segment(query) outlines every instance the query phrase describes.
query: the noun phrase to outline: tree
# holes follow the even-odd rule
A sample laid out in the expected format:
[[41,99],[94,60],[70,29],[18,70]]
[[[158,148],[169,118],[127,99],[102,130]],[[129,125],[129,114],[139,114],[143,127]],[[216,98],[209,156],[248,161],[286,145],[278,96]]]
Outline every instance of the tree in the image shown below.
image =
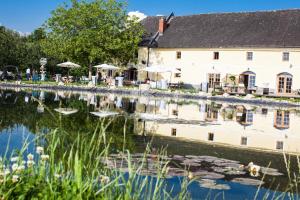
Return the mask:
[[17,67],[20,63],[20,57],[21,53],[20,52],[20,48],[22,45],[22,41],[21,37],[17,32],[7,29],[3,26],[0,26],[0,64],[2,67],[6,65],[17,65]]
[[135,56],[143,31],[141,24],[134,20],[128,18],[126,12],[124,3],[113,0],[95,0],[91,1],[83,0],[72,0],[70,7],[66,4],[57,8],[52,14],[45,24],[45,28],[47,32],[47,37],[42,43],[43,50],[49,55],[59,58],[64,61],[69,60],[76,62],[89,69],[89,77],[91,77],[92,65],[105,62],[112,63],[121,66],[125,66],[130,62],[134,62],[136,58]]

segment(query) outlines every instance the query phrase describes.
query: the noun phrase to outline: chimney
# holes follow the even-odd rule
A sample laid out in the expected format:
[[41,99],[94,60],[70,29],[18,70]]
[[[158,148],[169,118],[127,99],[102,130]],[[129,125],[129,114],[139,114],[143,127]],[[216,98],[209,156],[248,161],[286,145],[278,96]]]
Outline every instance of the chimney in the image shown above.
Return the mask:
[[161,17],[159,20],[159,27],[158,31],[160,35],[164,35],[163,34],[166,28],[166,22],[164,18],[165,17]]

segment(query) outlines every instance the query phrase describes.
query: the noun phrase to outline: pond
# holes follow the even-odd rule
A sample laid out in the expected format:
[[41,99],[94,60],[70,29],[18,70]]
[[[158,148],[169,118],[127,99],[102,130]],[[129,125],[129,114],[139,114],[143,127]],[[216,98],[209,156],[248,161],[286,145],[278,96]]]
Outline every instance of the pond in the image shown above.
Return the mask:
[[[156,151],[163,148],[166,152],[160,163],[168,163],[168,171],[165,176],[167,185],[174,194],[180,190],[180,183],[184,177],[190,177],[196,179],[187,187],[192,199],[214,198],[219,199],[260,199],[264,197],[270,199],[282,195],[282,199],[288,198],[289,193],[285,193],[291,181],[288,174],[286,164],[289,163],[289,173],[299,175],[296,156],[300,154],[300,110],[296,108],[290,108],[253,105],[205,101],[190,101],[178,99],[147,97],[124,96],[112,94],[96,94],[84,92],[73,93],[65,91],[38,91],[15,89],[17,90],[0,90],[0,152],[1,156],[13,154],[16,149],[20,149],[26,141],[30,143],[25,152],[34,152],[35,146],[46,143],[44,136],[59,127],[70,134],[65,136],[70,142],[79,134],[83,135],[93,131],[102,118],[116,118],[110,126],[109,140],[112,144],[112,153],[108,161],[103,162],[109,167],[115,168],[126,173],[128,169],[126,165],[121,162],[123,154],[117,153],[124,148],[128,149],[132,154],[133,162],[139,162],[145,156],[148,164],[146,169],[141,170],[140,176],[156,177],[156,172],[153,166],[156,160]],[[250,173],[244,168],[251,162],[260,167],[260,173]],[[146,147],[151,142],[151,153],[143,155]],[[290,187],[289,192],[298,197],[297,191]],[[124,133],[124,123],[126,127]]]

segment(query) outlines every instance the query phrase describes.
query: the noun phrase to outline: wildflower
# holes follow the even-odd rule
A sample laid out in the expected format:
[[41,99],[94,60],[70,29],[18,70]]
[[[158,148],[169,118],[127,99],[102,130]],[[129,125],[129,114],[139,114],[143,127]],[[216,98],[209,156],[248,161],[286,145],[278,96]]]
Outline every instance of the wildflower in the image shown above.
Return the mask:
[[38,154],[42,154],[44,152],[44,148],[40,146],[39,145],[36,149],[36,153]]
[[190,180],[194,178],[194,176],[192,172],[188,172],[188,177]]
[[13,172],[17,171],[18,167],[18,163],[17,165],[16,163],[12,165],[12,170]]
[[108,184],[110,182],[110,178],[107,176],[102,175],[101,177],[100,175],[100,182],[103,184]]
[[30,167],[31,167],[36,163],[32,160],[28,160],[27,162],[27,166]]
[[49,155],[46,155],[45,154],[41,155],[41,157],[42,161],[46,161],[49,160]]
[[15,183],[19,181],[19,176],[18,175],[14,175],[12,178],[12,182]]
[[19,173],[25,170],[25,166],[23,165],[21,165],[17,167],[17,172],[19,172]]
[[6,176],[10,174],[10,170],[9,169],[5,169],[4,172],[4,176]]
[[34,159],[34,155],[32,154],[28,154],[27,157],[28,160],[31,161]]
[[19,157],[12,157],[11,160],[11,162],[18,162],[19,161]]
[[8,169],[4,169],[4,170],[0,172],[0,177],[5,177],[10,174],[10,170]]

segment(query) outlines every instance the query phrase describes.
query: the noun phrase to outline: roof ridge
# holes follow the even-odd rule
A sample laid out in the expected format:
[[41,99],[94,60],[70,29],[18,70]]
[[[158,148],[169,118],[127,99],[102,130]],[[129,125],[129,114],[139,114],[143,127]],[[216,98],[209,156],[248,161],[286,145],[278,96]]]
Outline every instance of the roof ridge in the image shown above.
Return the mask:
[[[250,11],[246,11],[230,12],[232,11],[226,12],[220,12],[202,13],[196,14],[184,15],[180,15],[174,16],[175,18],[182,17],[189,17],[203,15],[214,15],[231,14],[247,14],[264,13],[270,13],[285,12],[296,11],[300,11],[300,8],[291,8],[289,9],[270,10],[266,10]],[[148,16],[146,17],[153,18],[159,18],[163,16]]]

